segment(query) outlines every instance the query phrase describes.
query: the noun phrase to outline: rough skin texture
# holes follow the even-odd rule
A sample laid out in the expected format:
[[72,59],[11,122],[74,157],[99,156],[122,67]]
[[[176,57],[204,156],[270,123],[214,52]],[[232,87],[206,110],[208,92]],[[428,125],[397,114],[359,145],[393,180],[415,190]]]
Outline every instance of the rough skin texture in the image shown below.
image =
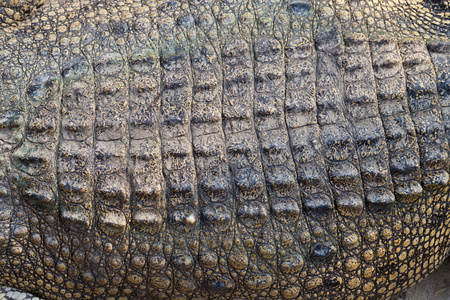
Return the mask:
[[40,7],[44,4],[44,0],[0,0],[0,25],[4,27],[13,25],[17,25],[23,21],[27,19]]
[[349,1],[263,0],[159,0],[91,1],[45,4],[3,1],[4,17],[13,2],[17,11],[37,11],[32,17],[13,26],[3,17],[0,43],[0,284],[32,293],[46,299],[389,299],[437,269],[450,250],[449,183],[450,93],[450,13],[448,0]]

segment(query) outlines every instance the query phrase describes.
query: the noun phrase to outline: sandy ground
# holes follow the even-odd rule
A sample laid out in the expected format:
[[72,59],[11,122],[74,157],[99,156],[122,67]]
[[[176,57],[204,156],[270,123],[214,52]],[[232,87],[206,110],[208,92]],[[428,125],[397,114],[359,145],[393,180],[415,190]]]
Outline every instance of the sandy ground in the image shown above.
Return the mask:
[[441,267],[424,280],[412,288],[404,295],[397,300],[450,300],[450,258],[448,258]]

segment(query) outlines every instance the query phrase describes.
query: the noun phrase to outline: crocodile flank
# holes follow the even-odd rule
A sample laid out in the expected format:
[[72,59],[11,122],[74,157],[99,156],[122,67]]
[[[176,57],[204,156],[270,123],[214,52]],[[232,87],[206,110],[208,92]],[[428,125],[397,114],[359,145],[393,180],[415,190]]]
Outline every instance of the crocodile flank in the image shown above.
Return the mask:
[[414,285],[440,266],[450,252],[449,146],[450,132],[450,0],[110,0],[13,0],[0,2],[0,287],[0,299],[213,299],[390,299]]

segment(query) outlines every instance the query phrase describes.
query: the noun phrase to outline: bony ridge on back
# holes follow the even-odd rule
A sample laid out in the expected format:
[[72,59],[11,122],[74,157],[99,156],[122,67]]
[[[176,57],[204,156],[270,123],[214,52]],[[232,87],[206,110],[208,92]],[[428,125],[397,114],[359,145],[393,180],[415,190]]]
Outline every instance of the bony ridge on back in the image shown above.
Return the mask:
[[[449,202],[450,50],[448,1],[346,1],[214,0],[88,1],[50,1],[45,4],[5,1],[0,41],[0,280],[7,299],[18,295],[12,288],[49,299],[390,299],[434,271],[449,254]],[[15,18],[9,11],[14,9],[27,15]]]

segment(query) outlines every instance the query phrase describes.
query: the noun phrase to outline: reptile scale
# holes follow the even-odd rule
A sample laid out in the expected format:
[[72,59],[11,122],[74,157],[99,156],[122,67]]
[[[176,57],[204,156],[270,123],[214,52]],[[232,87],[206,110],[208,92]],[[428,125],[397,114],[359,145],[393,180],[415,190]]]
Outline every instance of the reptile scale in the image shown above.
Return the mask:
[[221,299],[390,299],[434,271],[450,253],[450,155],[450,1],[446,0],[89,0],[64,1],[0,0],[0,271],[1,299]]

